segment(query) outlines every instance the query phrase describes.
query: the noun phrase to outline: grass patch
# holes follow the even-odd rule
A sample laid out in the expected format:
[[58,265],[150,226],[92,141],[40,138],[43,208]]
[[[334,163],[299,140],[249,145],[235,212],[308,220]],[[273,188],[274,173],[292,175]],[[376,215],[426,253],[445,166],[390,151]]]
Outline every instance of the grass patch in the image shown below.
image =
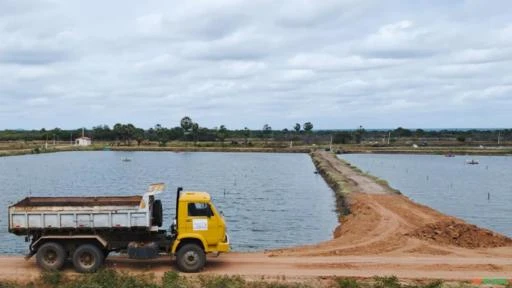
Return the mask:
[[167,271],[160,280],[152,274],[131,274],[111,269],[103,269],[95,273],[75,275],[68,275],[59,271],[43,272],[35,283],[22,284],[13,282],[0,281],[0,288],[27,288],[31,287],[44,288],[247,288],[311,288],[316,287],[305,283],[272,282],[262,281],[250,281],[246,280],[240,276],[212,275],[192,275],[189,277],[184,277],[174,271]]
[[351,192],[350,185],[347,180],[341,174],[336,172],[323,157],[315,153],[311,153],[310,155],[315,166],[317,170],[322,176],[327,183],[335,193],[336,202],[337,210],[339,217],[344,216],[350,214],[350,211],[346,195]]
[[370,280],[358,280],[351,278],[336,278],[334,282],[335,282],[335,287],[340,288],[439,288],[443,287],[443,282],[439,280],[432,281],[424,283],[408,284],[402,284],[396,276],[392,276],[378,277],[377,276]]
[[[312,282],[288,282],[283,279],[279,281],[251,280],[247,280],[240,276],[214,275],[205,275],[203,274],[183,276],[175,271],[168,271],[160,278],[155,277],[154,274],[143,273],[131,274],[111,269],[104,269],[95,273],[75,275],[68,275],[61,272],[42,272],[37,281],[26,284],[22,284],[11,282],[0,281],[0,288],[30,288],[34,287],[41,288],[129,288],[312,288],[316,287],[331,288],[427,288],[456,287],[452,284],[447,286],[441,281],[420,282],[412,284],[404,284],[400,282],[398,278],[394,276],[384,277],[376,277],[368,279],[341,278],[317,279]],[[458,287],[470,287],[460,282]]]

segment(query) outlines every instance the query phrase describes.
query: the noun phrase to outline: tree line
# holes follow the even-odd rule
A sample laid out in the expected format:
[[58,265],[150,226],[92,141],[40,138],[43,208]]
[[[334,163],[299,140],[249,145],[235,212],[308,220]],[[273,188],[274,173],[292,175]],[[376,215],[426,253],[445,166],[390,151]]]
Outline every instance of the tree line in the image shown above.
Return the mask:
[[44,129],[36,130],[6,130],[0,131],[0,141],[56,141],[60,142],[67,141],[72,142],[84,134],[95,141],[102,141],[114,143],[118,145],[140,145],[147,141],[156,142],[163,146],[172,141],[205,142],[219,142],[223,144],[228,139],[237,144],[251,145],[251,139],[258,139],[266,144],[270,141],[301,141],[308,144],[313,143],[330,141],[334,144],[356,144],[366,142],[376,142],[387,144],[404,139],[410,139],[424,142],[443,139],[463,143],[469,143],[475,141],[512,141],[512,129],[492,129],[484,130],[480,129],[462,130],[451,129],[438,130],[408,129],[401,127],[394,129],[365,129],[362,125],[354,129],[338,130],[313,130],[314,126],[311,122],[296,123],[288,128],[280,130],[273,129],[269,124],[264,124],[261,129],[228,129],[225,124],[212,128],[203,127],[186,115],[175,127],[168,127],[158,124],[148,129],[139,128],[130,123],[118,123],[111,127],[107,125],[100,125],[87,129],[83,128],[68,130],[57,128],[49,130]]
[[[276,131],[268,124],[264,124],[261,130],[252,130],[248,128],[230,130],[224,125],[212,128],[202,127],[198,123],[193,121],[189,116],[184,116],[177,127],[168,127],[158,124],[148,129],[139,128],[130,123],[125,124],[121,123],[115,124],[112,128],[107,125],[100,125],[92,127],[92,129],[82,128],[67,130],[56,128],[49,130],[44,129],[36,130],[6,130],[0,131],[0,141],[53,141],[60,142],[67,141],[72,142],[83,135],[97,141],[113,142],[118,145],[131,145],[134,143],[140,145],[146,141],[157,142],[163,146],[170,141],[211,142],[218,141],[223,143],[229,138],[243,139],[244,144],[249,144],[249,139],[256,138],[260,138],[266,142],[275,136],[280,136],[292,132],[287,129],[280,131]],[[313,126],[312,122],[307,122],[302,125],[297,123],[293,126],[293,130],[297,136],[304,134],[307,135],[312,134]]]

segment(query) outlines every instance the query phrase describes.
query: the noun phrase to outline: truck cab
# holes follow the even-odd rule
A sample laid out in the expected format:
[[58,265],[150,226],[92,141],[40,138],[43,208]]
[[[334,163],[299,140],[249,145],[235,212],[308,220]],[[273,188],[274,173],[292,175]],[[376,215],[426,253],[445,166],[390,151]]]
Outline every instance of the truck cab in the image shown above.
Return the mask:
[[226,232],[226,224],[223,217],[214,206],[208,193],[204,192],[184,192],[179,188],[177,192],[177,210],[174,227],[170,229],[175,233],[175,239],[172,246],[171,251],[176,256],[177,264],[181,271],[190,272],[194,272],[199,270],[203,267],[206,260],[205,253],[220,253],[229,251],[229,239]]

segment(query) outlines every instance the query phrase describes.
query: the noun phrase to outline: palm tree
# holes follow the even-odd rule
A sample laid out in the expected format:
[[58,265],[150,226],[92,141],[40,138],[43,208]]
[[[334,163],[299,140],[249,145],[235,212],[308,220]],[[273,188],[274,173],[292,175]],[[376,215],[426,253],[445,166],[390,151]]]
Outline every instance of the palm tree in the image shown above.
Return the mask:
[[247,146],[248,142],[248,138],[250,137],[251,131],[250,132],[249,128],[245,127],[243,131],[244,141],[245,146]]
[[193,123],[192,128],[192,134],[194,142],[194,145],[198,144],[197,143],[198,137],[199,127],[198,123]]
[[266,146],[268,142],[268,138],[270,138],[272,133],[272,129],[270,125],[266,124],[263,127],[263,136],[265,139],[265,144]]
[[182,118],[180,124],[181,126],[185,132],[189,132],[189,131],[193,126],[193,122],[191,118],[187,116],[186,116]]
[[298,135],[301,129],[301,125],[298,123],[296,123],[294,127],[294,131],[295,130]]

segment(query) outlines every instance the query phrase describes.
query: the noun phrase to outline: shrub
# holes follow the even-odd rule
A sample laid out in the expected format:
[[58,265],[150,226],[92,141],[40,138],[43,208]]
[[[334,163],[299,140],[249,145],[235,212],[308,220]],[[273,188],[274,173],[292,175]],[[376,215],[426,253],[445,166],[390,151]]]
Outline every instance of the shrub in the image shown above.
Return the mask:
[[436,280],[421,286],[423,288],[441,288],[443,283],[443,281],[441,280]]
[[239,276],[200,276],[199,281],[201,285],[201,287],[206,288],[244,288],[246,287],[246,283],[244,279],[243,279]]
[[401,284],[399,282],[397,277],[395,276],[387,276],[383,277],[375,277],[374,279],[376,283],[375,282],[374,287],[379,288],[401,288]]
[[164,275],[162,279],[162,287],[165,288],[184,288],[188,287],[186,279],[182,278],[177,272],[173,271],[169,271],[164,273]]
[[43,283],[47,285],[49,285],[53,287],[58,287],[61,282],[62,282],[63,278],[63,276],[61,272],[59,271],[44,271],[40,274],[40,278]]
[[340,278],[342,279],[337,279],[336,282],[339,288],[359,288],[360,286],[360,285],[355,279],[345,278]]
[[139,275],[133,276],[126,273],[120,273],[110,269],[105,269],[94,273],[81,275],[72,281],[58,287],[73,288],[155,288],[159,287],[151,277],[147,275]]

